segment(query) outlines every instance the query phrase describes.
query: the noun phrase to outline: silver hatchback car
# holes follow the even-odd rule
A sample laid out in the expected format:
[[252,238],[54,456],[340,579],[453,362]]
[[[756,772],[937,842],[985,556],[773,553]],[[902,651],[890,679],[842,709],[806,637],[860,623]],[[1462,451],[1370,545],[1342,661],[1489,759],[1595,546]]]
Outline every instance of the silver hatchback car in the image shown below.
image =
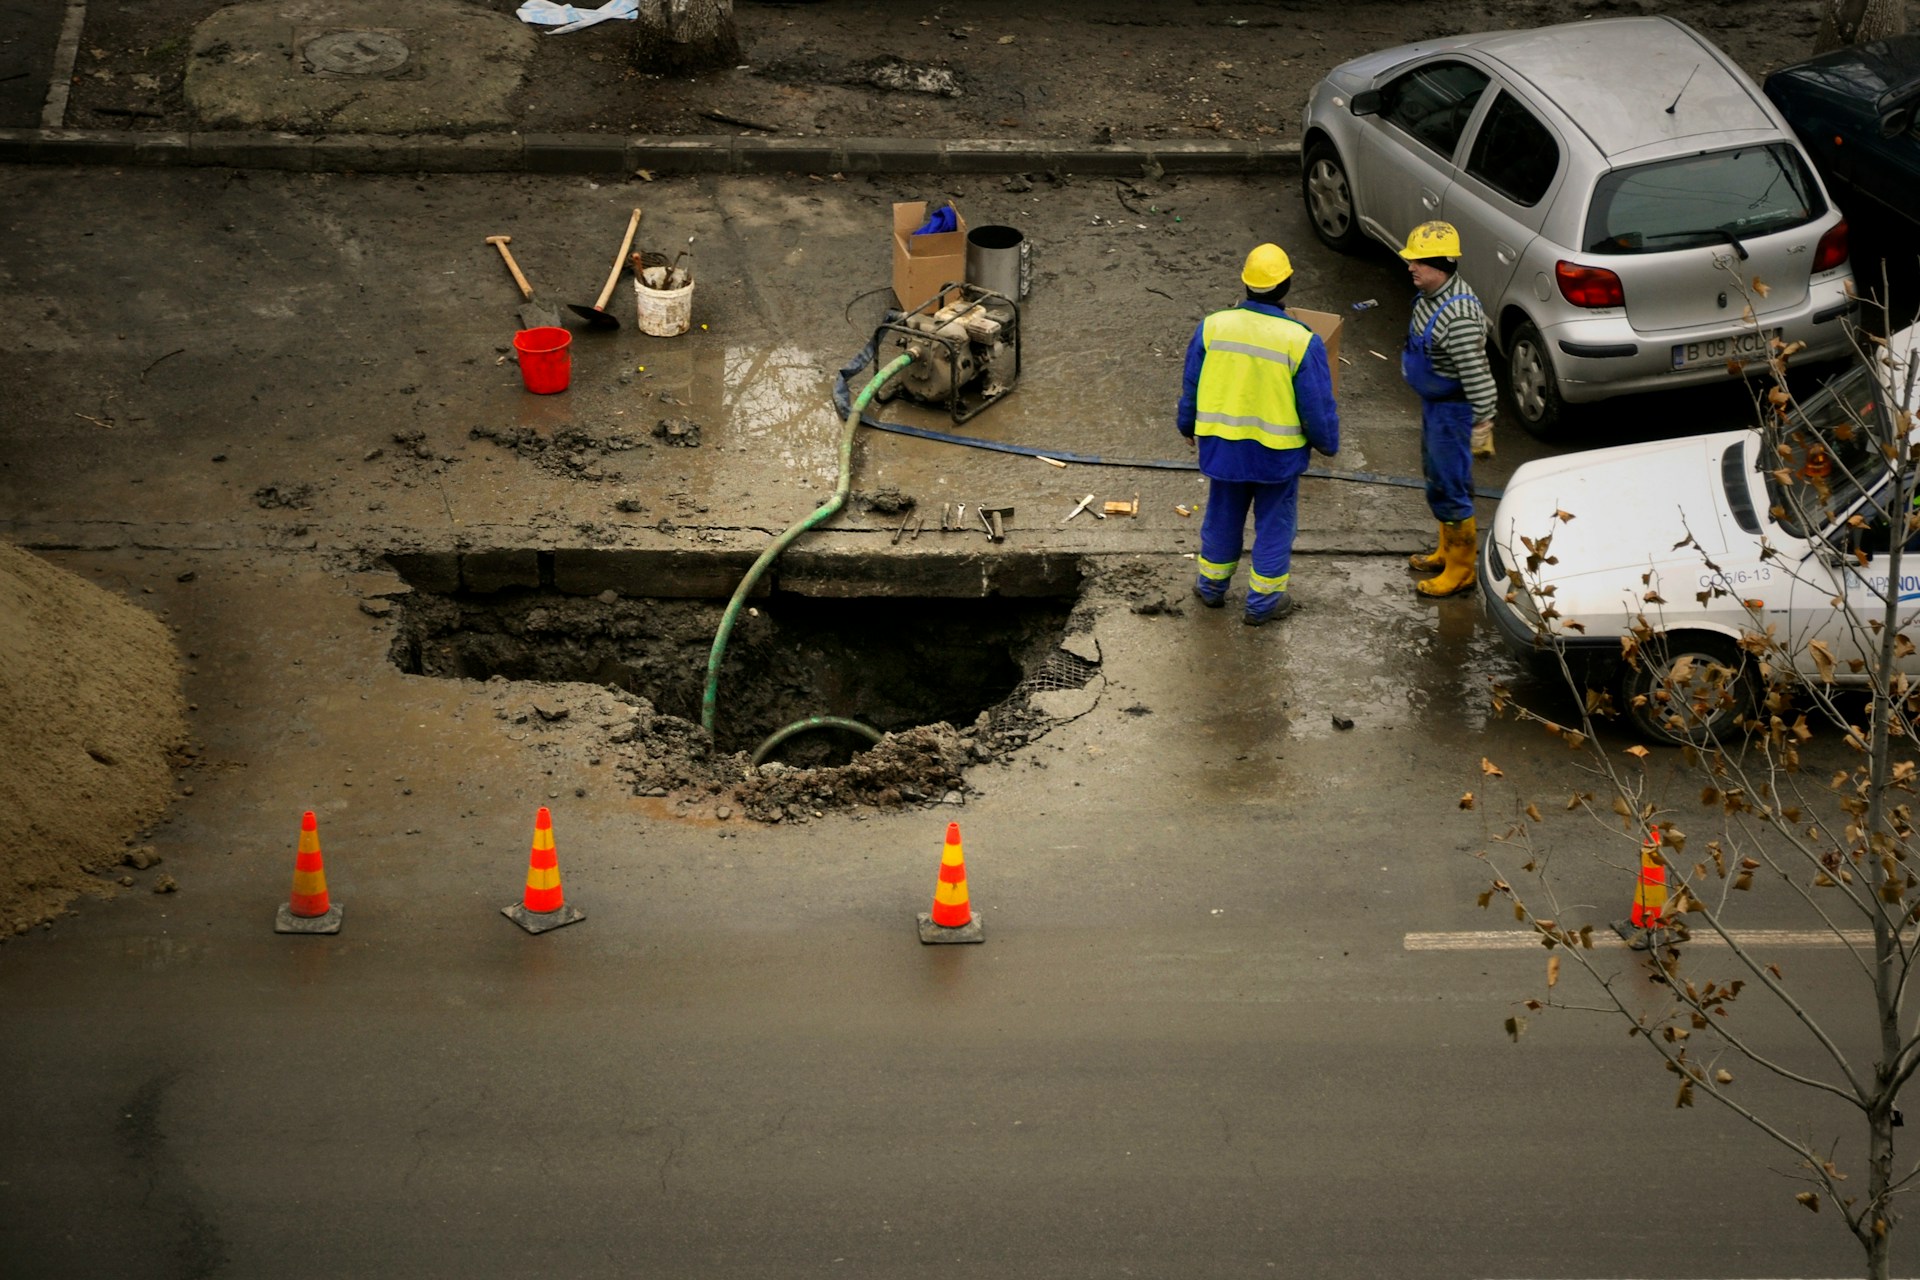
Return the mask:
[[1846,357],[1853,348],[1843,320],[1853,309],[1847,228],[1789,127],[1751,79],[1699,33],[1667,17],[1598,20],[1529,30],[1441,38],[1382,51],[1340,65],[1315,87],[1304,115],[1303,191],[1316,235],[1334,250],[1355,251],[1367,235],[1397,250],[1415,225],[1436,218],[1454,223],[1463,238],[1462,276],[1485,304],[1509,408],[1527,430],[1550,438],[1562,424],[1563,406],[1726,377],[1730,369],[1760,372],[1770,339],[1807,343],[1801,362]]

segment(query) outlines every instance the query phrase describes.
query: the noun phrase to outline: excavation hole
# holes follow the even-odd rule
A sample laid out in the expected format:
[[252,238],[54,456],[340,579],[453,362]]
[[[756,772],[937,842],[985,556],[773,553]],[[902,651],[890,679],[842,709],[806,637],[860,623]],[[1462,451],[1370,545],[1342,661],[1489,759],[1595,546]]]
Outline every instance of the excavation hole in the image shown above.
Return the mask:
[[[981,599],[819,598],[775,594],[741,612],[729,641],[718,687],[713,748],[724,754],[750,754],[775,731],[810,716],[845,717],[889,734],[942,723],[967,736],[975,760],[983,739],[1018,746],[1037,734],[1027,702],[1031,694],[1086,686],[1096,665],[1059,649],[1074,601],[1063,598]],[[597,683],[644,700],[651,714],[682,723],[676,731],[697,736],[710,649],[724,609],[717,601],[573,596],[545,590],[520,589],[473,595],[416,593],[407,599],[392,650],[393,662],[408,673],[446,679]],[[870,747],[864,739],[840,729],[803,732],[780,745],[768,758],[794,768],[831,768],[847,764]]]

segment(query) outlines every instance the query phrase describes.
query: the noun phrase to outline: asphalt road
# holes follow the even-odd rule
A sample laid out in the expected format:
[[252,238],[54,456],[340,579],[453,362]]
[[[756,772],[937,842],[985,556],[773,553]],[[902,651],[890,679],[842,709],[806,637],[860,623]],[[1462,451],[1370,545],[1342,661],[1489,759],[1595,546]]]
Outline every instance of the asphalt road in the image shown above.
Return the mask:
[[[1417,415],[1391,372],[1403,285],[1391,260],[1335,261],[1311,248],[1291,188],[1240,180],[1183,180],[1133,215],[1106,180],[1011,192],[996,182],[681,179],[611,188],[580,180],[35,170],[0,171],[2,347],[17,370],[0,429],[0,532],[139,600],[179,626],[206,764],[155,841],[182,890],[103,903],[1,949],[0,1269],[13,1276],[865,1275],[946,1269],[996,1275],[1810,1276],[1858,1270],[1834,1217],[1797,1208],[1789,1164],[1754,1131],[1706,1106],[1676,1112],[1669,1077],[1610,1020],[1555,1013],[1513,1045],[1500,1026],[1545,980],[1537,950],[1411,950],[1406,935],[1509,928],[1473,904],[1487,873],[1475,858],[1515,804],[1479,767],[1492,758],[1522,794],[1556,802],[1591,780],[1563,745],[1488,715],[1489,677],[1565,709],[1503,656],[1472,599],[1418,603],[1396,558],[1429,531],[1417,491],[1320,482],[1306,492],[1296,618],[1254,631],[1228,613],[1145,616],[1095,600],[1104,687],[1097,706],[1009,761],[976,769],[965,804],[761,827],[626,794],[563,737],[531,737],[497,716],[522,690],[401,675],[387,659],[392,624],[358,609],[385,550],[466,547],[756,548],[833,484],[825,380],[876,319],[890,200],[952,194],[972,221],[1020,225],[1038,245],[1022,387],[969,428],[996,438],[1128,456],[1170,456],[1180,351],[1200,312],[1231,300],[1237,259],[1256,238],[1297,246],[1301,303],[1347,312],[1344,466],[1417,475]],[[858,485],[893,484],[930,502],[994,493],[1023,509],[1006,554],[1065,547],[1182,592],[1194,535],[1171,507],[1199,492],[1189,473],[1105,471],[863,436]],[[642,244],[698,243],[697,332],[676,340],[578,334],[573,390],[536,400],[499,361],[518,301],[483,237],[507,232],[546,297],[590,299],[633,204],[647,208]],[[472,425],[641,430],[669,410],[703,421],[699,450],[641,449],[615,482],[563,478],[470,437]],[[1551,803],[1544,827],[1569,904],[1602,922],[1626,911],[1632,843]],[[273,935],[301,809],[316,809],[345,930],[333,939]],[[522,883],[533,807],[550,804],[575,927],[532,939],[499,917]],[[983,947],[922,948],[912,925],[931,897],[945,822],[960,820]],[[1738,393],[1635,408],[1605,422],[1623,435],[1713,428],[1740,411]],[[1859,999],[1837,951],[1800,948],[1786,962],[1812,1003]],[[1140,520],[1055,524],[1086,488],[1143,499]],[[1850,1131],[1753,1071],[1749,1096],[1816,1134]],[[1657,800],[1691,814],[1696,785],[1667,751],[1645,765]],[[881,555],[889,525],[850,517],[822,541]],[[1542,448],[1506,430],[1491,484]],[[1763,893],[1756,924],[1807,925]]]

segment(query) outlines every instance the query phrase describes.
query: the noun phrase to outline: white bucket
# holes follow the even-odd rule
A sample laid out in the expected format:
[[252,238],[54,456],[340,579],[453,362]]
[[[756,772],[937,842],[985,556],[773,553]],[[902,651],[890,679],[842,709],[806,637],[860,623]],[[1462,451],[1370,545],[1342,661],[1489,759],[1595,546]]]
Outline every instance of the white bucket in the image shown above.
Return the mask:
[[691,303],[694,286],[690,278],[684,287],[676,289],[657,289],[649,287],[637,277],[634,282],[637,298],[638,326],[644,332],[653,336],[673,336],[689,331],[691,319]]

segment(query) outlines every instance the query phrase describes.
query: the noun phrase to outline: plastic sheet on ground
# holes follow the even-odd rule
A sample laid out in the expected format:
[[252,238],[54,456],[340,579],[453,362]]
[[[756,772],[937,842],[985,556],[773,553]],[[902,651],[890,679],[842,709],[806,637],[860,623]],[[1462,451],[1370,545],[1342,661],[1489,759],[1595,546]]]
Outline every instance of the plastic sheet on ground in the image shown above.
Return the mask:
[[580,8],[570,4],[556,3],[552,0],[525,0],[516,10],[516,16],[525,23],[554,27],[547,34],[563,34],[589,27],[610,19],[632,20],[637,17],[638,0],[613,0],[596,8]]

